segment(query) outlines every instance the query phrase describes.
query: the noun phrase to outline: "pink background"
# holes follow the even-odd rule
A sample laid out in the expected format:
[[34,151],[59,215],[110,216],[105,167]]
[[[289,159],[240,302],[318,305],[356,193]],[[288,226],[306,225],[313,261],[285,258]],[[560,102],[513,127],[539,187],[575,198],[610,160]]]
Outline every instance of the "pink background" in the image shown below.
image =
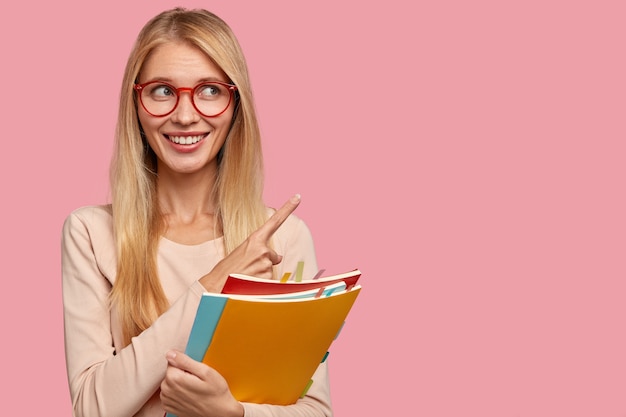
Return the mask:
[[622,1],[367,1],[100,1],[12,2],[3,8],[1,31],[3,92],[2,212],[3,250],[1,410],[6,415],[37,416],[71,415],[64,365],[60,279],[60,233],[63,220],[75,207],[107,201],[107,171],[123,67],[137,31],[155,12],[177,5],[206,7],[222,16],[234,28],[248,57],[265,143],[268,203],[277,206],[296,191],[304,197],[297,213],[307,221],[316,239],[320,266],[333,274],[357,267],[363,271],[363,292],[330,356],[335,416],[511,416],[626,416],[626,245],[625,150],[626,78],[624,6]]

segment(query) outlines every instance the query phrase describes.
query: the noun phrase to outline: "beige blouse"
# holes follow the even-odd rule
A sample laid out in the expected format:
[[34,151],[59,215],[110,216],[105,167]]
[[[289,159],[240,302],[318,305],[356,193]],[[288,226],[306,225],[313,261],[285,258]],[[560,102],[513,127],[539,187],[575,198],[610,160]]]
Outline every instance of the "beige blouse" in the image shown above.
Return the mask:
[[[130,345],[123,347],[121,333],[115,310],[110,308],[107,300],[116,276],[116,262],[110,206],[90,206],[77,209],[69,215],[64,224],[62,234],[62,271],[66,364],[74,417],[122,417],[139,416],[164,417],[158,391],[167,366],[165,354],[170,348],[184,351],[201,294],[206,290],[197,280],[210,271],[223,256],[222,238],[196,245],[184,245],[162,238],[158,250],[158,267],[162,286],[172,306],[154,322],[152,326],[133,339]],[[312,235],[304,222],[292,214],[274,235],[275,250],[284,257],[278,267],[276,276],[295,271],[298,261],[304,261],[304,278],[311,278],[318,272]],[[293,405],[279,406],[244,403],[246,417],[332,416],[326,360],[318,369],[313,377],[314,382],[306,396]]]

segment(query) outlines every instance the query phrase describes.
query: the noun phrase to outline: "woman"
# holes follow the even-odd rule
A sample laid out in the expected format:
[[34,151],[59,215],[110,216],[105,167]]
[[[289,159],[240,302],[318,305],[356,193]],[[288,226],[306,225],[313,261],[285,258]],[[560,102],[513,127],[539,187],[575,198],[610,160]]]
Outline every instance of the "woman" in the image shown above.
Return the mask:
[[128,60],[123,81],[111,177],[111,205],[78,208],[67,218],[63,230],[63,290],[67,371],[75,416],[162,416],[165,411],[184,416],[332,416],[326,362],[319,367],[307,395],[290,406],[240,403],[232,395],[225,380],[214,370],[183,354],[201,294],[205,291],[219,292],[229,272],[273,278],[295,270],[298,262],[305,262],[304,276],[313,276],[317,271],[314,247],[308,227],[292,213],[299,203],[299,196],[292,197],[276,212],[263,205],[262,160],[260,137],[245,60],[235,36],[221,19],[205,10],[186,10],[178,8],[157,15],[142,29]]

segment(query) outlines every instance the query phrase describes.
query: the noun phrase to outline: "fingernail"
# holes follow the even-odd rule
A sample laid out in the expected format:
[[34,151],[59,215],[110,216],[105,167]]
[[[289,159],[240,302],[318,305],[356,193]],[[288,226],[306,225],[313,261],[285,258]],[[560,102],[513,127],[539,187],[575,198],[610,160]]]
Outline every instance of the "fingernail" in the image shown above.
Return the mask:
[[296,203],[300,201],[301,200],[301,196],[300,194],[296,194],[292,197],[291,201],[294,203]]
[[176,353],[173,351],[169,351],[166,353],[166,357],[168,360],[172,360],[176,358]]

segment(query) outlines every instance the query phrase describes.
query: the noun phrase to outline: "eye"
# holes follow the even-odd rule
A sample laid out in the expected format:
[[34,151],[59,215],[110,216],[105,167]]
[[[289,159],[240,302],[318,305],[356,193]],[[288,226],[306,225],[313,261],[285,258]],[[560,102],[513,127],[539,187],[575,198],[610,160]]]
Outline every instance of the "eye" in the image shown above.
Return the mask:
[[151,85],[148,92],[150,97],[156,100],[161,100],[170,98],[176,96],[174,89],[170,86],[166,84],[155,84]]
[[224,87],[218,84],[214,84],[208,83],[210,84],[203,84],[197,87],[196,93],[199,98],[205,100],[213,100],[222,96],[226,92]]

